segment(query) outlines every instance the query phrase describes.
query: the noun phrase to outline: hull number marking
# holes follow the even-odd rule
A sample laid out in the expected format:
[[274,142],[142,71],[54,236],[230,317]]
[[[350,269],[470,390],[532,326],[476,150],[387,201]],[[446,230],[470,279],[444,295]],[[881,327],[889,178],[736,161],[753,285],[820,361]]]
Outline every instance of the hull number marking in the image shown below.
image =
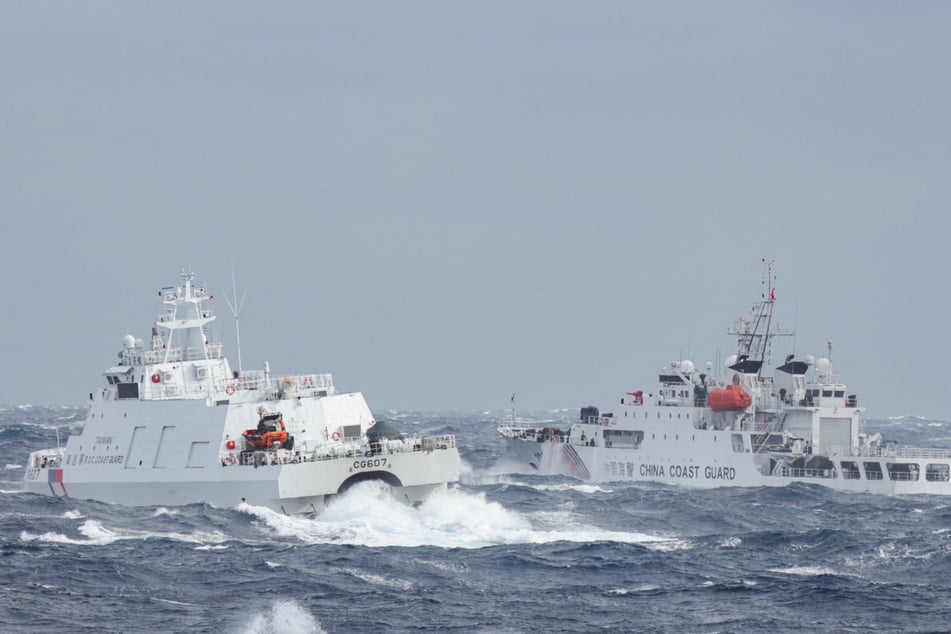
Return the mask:
[[371,458],[373,459],[355,460],[353,464],[352,469],[356,470],[374,468],[385,468],[387,465],[387,458]]

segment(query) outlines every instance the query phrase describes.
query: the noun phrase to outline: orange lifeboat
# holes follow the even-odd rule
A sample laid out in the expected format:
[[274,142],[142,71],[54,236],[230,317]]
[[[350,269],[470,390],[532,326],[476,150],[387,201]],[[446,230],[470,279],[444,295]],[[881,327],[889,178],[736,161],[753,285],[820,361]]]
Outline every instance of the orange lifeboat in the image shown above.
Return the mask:
[[708,396],[708,402],[712,410],[717,411],[738,411],[743,410],[750,406],[752,401],[750,396],[740,385],[730,385],[725,388],[711,391]]
[[260,420],[256,429],[245,430],[243,434],[246,444],[246,450],[251,451],[258,449],[273,449],[278,447],[286,449],[293,449],[294,438],[287,433],[281,413],[265,414]]

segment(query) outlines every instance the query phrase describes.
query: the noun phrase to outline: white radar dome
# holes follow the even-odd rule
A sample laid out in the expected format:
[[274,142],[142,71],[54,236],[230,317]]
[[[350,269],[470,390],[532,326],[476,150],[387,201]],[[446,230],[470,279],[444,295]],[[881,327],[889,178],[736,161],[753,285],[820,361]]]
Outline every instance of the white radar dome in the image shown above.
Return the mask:
[[807,354],[804,359],[804,361],[807,365],[811,366],[815,364],[816,360],[814,356],[810,354]]
[[694,372],[695,366],[693,362],[689,360],[684,360],[680,362],[680,369],[683,374],[690,374]]
[[816,372],[821,375],[826,375],[830,373],[831,369],[831,361],[826,358],[821,358],[816,361],[815,366]]
[[123,337],[123,344],[124,348],[129,349],[133,348],[135,345],[135,338],[131,335],[127,335]]

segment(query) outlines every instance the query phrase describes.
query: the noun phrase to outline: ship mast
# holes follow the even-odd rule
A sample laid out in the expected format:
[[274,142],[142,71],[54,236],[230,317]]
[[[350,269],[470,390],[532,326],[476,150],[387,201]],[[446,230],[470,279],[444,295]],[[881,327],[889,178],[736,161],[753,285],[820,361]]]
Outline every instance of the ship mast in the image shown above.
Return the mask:
[[775,301],[775,279],[772,269],[775,260],[763,258],[762,262],[767,266],[766,276],[762,281],[765,287],[765,292],[761,295],[761,299],[753,305],[749,318],[739,318],[730,334],[738,337],[738,348],[739,362],[744,364],[747,372],[754,372],[761,377],[763,364],[769,364],[769,354],[771,341],[774,336],[788,336],[793,333],[773,331],[772,320],[772,314]]

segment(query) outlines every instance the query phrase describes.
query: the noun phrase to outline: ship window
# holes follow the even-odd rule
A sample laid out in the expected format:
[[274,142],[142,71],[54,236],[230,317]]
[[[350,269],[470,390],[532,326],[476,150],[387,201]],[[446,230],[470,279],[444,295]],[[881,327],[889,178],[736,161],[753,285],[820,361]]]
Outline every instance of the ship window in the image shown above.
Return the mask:
[[928,464],[926,468],[926,480],[933,482],[949,482],[949,464]]
[[822,390],[822,396],[825,397],[831,397],[833,394],[832,390]]
[[843,479],[861,479],[860,471],[859,471],[857,463],[849,461],[842,461],[842,473]]
[[919,478],[919,467],[917,463],[887,463],[886,466],[889,474],[889,478],[894,481],[917,481]]
[[139,398],[139,385],[135,383],[118,383],[117,398],[122,399],[126,398],[137,399]]
[[880,464],[876,462],[864,462],[864,468],[867,480],[883,480],[883,475]]
[[844,390],[836,390],[834,394],[835,397],[844,397]]
[[107,375],[106,378],[107,378],[107,382],[111,385],[115,384],[114,383],[113,377]]

